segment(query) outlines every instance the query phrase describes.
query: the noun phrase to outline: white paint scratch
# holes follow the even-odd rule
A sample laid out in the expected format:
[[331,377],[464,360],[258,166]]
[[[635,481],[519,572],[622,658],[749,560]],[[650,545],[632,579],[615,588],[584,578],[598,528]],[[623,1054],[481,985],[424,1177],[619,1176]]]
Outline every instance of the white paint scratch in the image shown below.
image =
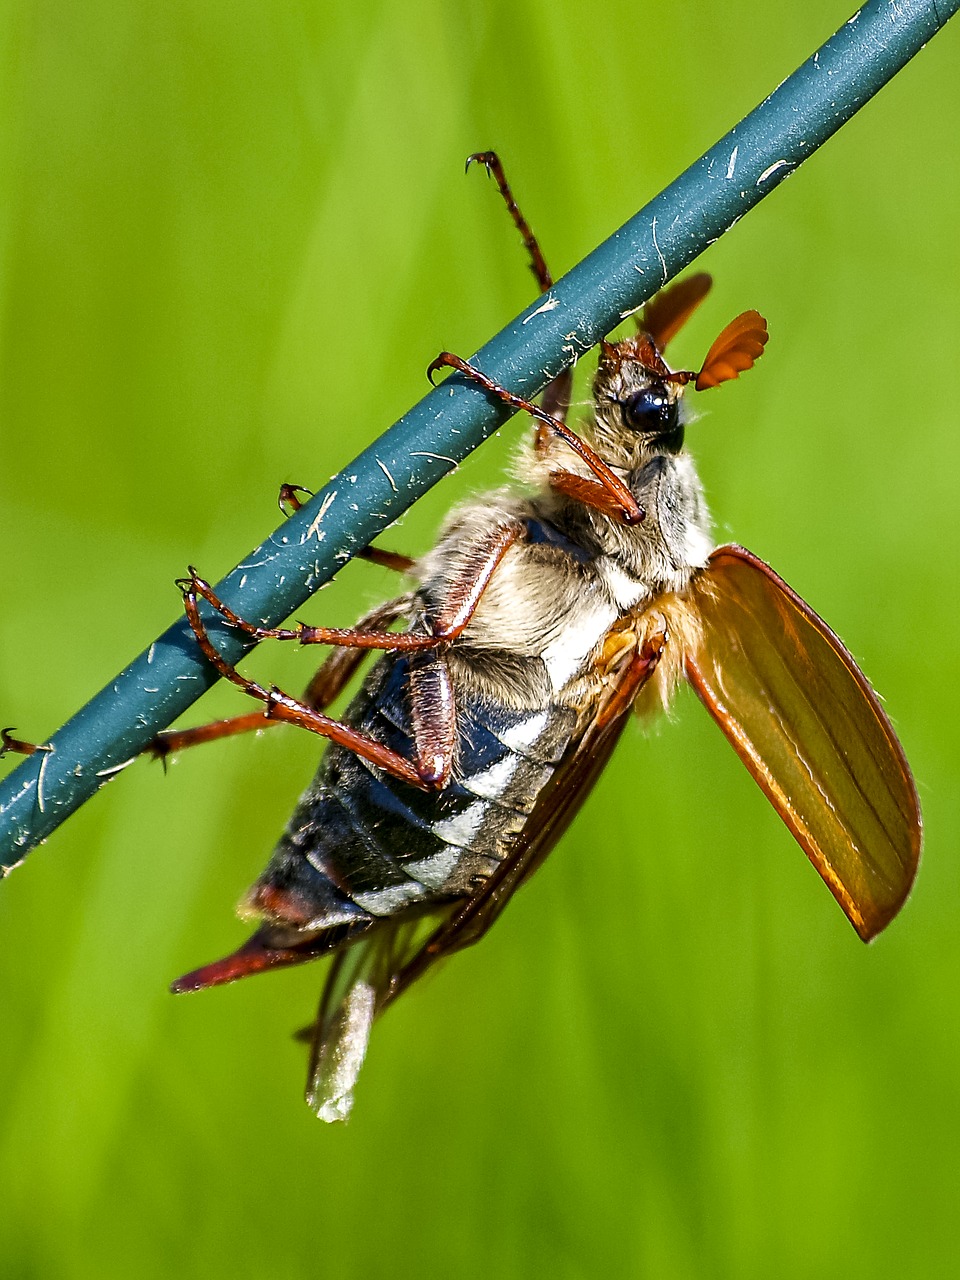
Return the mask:
[[759,177],[756,184],[757,186],[761,185],[771,177],[776,172],[781,168],[789,166],[789,162],[784,159],[779,159],[766,169]]
[[542,304],[522,321],[523,326],[541,314],[547,313],[555,309],[559,306],[559,299],[553,297],[549,297]]
[[458,465],[457,461],[444,455],[440,455],[427,451],[411,451],[410,456],[422,456],[449,463],[456,469]]
[[663,275],[662,283],[665,284],[668,278],[668,269],[657,239],[657,220],[655,216],[652,222],[652,233],[653,243],[660,262]]
[[96,777],[110,777],[120,772],[133,764],[137,757],[133,756],[118,764],[96,772]]
[[43,788],[45,780],[45,774],[49,764],[50,759],[54,753],[53,747],[47,747],[44,752],[37,778],[37,802],[38,808],[41,814],[45,812],[45,802],[43,792]]
[[731,180],[734,176],[739,148],[736,144],[729,158],[726,173],[726,179]]
[[318,541],[322,541],[326,534],[319,528],[322,521],[337,495],[337,491],[335,490],[327,494],[324,498],[316,517],[301,539],[301,546],[315,533]]
[[385,464],[378,458],[376,460],[378,465],[386,476],[395,494],[400,492],[399,491],[393,477]]

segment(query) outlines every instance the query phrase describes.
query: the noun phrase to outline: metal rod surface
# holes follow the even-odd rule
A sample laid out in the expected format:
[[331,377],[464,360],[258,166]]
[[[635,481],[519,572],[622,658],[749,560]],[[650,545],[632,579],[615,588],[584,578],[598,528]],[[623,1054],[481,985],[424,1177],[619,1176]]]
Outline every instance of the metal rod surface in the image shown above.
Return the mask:
[[[960,0],[870,0],[816,53],[698,161],[478,352],[473,361],[496,381],[527,399],[648,299],[774,189],[903,67],[960,7]],[[437,387],[216,585],[217,594],[241,616],[271,627],[279,623],[510,416],[483,393],[456,376]],[[135,757],[155,735],[188,708],[218,677],[200,654],[186,621],[180,618],[52,737],[47,751],[30,756],[0,784],[0,877],[19,864],[29,850]],[[210,630],[228,660],[237,661],[247,648],[229,628],[210,620]]]

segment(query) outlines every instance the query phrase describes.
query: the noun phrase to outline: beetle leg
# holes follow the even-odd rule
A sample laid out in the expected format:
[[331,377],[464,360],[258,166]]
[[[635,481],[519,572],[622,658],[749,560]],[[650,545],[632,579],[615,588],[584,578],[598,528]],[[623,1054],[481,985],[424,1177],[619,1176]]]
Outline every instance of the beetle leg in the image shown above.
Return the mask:
[[603,707],[597,718],[597,727],[602,728],[625,714],[635,700],[640,690],[652,676],[662,656],[668,640],[668,636],[665,626],[664,629],[646,638],[631,658],[626,671],[618,680],[614,694]]
[[[195,575],[183,582],[186,615],[203,654],[218,672],[247,694],[264,702],[266,719],[296,724],[335,742],[405,782],[425,790],[441,790],[449,778],[455,739],[455,711],[449,674],[441,656],[417,651],[434,650],[455,640],[469,624],[484,590],[507,550],[523,530],[517,522],[495,527],[487,538],[477,543],[454,576],[442,607],[427,618],[428,634],[393,633],[382,631],[335,631],[318,628],[272,631],[251,627],[220,602],[209,586]],[[269,636],[335,644],[355,650],[360,656],[367,647],[412,652],[411,677],[416,760],[411,762],[368,735],[326,715],[322,711],[275,688],[267,689],[241,674],[214,648],[199,612],[197,596],[201,596],[221,612],[225,619],[258,638]],[[245,716],[237,733],[251,725]],[[346,657],[341,662],[353,669]]]
[[0,757],[8,753],[28,756],[40,752],[46,752],[53,749],[49,746],[35,744],[12,736],[13,728],[5,728],[0,731]]
[[442,656],[435,652],[413,654],[410,659],[409,688],[411,713],[418,770],[422,781],[441,790],[449,781],[456,741],[456,712],[453,689],[448,667]]
[[159,732],[145,749],[155,759],[161,760],[166,768],[167,757],[190,747],[249,732],[256,732],[269,727],[276,722],[266,719],[262,712],[253,712],[227,718],[182,730],[168,730]]
[[218,597],[208,582],[200,577],[191,565],[189,577],[178,580],[187,605],[187,614],[196,633],[189,602],[193,599],[193,612],[196,617],[196,601],[198,597],[205,600],[231,625],[257,641],[267,639],[299,641],[304,644],[327,644],[368,649],[414,649],[434,646],[438,642],[432,635],[411,635],[407,633],[394,633],[379,629],[363,630],[356,628],[333,628],[313,627],[301,623],[291,628],[268,628],[257,626],[244,620]]
[[444,642],[456,639],[466,627],[473,615],[483,593],[506,552],[524,531],[524,526],[515,520],[495,527],[482,539],[478,539],[464,556],[457,572],[451,579],[444,602],[436,612],[428,616],[428,624],[433,635]]
[[[537,239],[517,203],[508,182],[501,162],[496,152],[489,151],[472,154],[466,161],[467,170],[475,162],[483,165],[488,175],[494,179],[510,215],[522,238],[530,259],[530,266],[542,294],[553,287],[554,282]],[[572,386],[572,372],[568,367],[555,377],[544,390],[541,402],[544,413],[565,423],[570,402]],[[537,449],[543,449],[550,438],[549,432],[543,423],[537,425]]]
[[296,484],[282,483],[278,495],[278,506],[284,515],[289,516],[300,510],[303,504],[298,495],[303,494],[310,498],[314,496],[313,491]]
[[188,619],[203,654],[221,676],[229,680],[244,692],[265,704],[264,716],[271,720],[293,723],[352,750],[359,756],[403,781],[426,790],[432,789],[431,784],[424,783],[415,767],[396,753],[368,736],[330,717],[276,688],[268,689],[241,674],[221,656],[210,640],[198,611],[196,594],[188,589],[185,593],[185,607]]
[[[601,483],[565,470],[558,470],[550,473],[549,482],[553,490],[614,518],[622,518],[622,509],[617,501]],[[644,509],[639,508],[642,514]]]
[[[410,697],[416,754],[421,777],[441,789],[449,781],[456,741],[456,714],[453,690],[448,668],[440,651],[433,649],[412,654],[410,664]],[[449,586],[441,607],[426,617],[427,626],[434,637],[445,645],[461,634],[471,619],[487,586],[508,548],[523,532],[519,522],[495,528],[487,538],[479,541],[470,548]]]
[[524,245],[530,257],[530,267],[537,281],[541,292],[546,292],[552,287],[554,282],[538,242],[535,236],[517,204],[505,175],[500,159],[496,152],[489,151],[475,153],[468,157],[466,164],[467,171],[474,162],[483,165],[488,175],[494,179],[515,225],[523,238]]
[[[156,758],[165,761],[168,756],[189,747],[249,732],[258,732],[281,722],[261,712],[252,712],[186,729],[160,732],[146,749]],[[337,698],[368,654],[362,649],[341,647],[333,650],[315,673],[303,695],[303,702],[314,711],[322,711]],[[367,615],[357,624],[359,628],[386,627],[402,616],[410,602],[405,595],[380,606]]]
[[377,547],[371,544],[356,553],[356,557],[374,563],[402,574],[410,574],[416,565],[416,559]]
[[179,580],[186,600],[193,599],[195,614],[197,597],[202,597],[230,624],[256,640],[270,639],[298,641],[302,644],[320,644],[395,651],[414,651],[433,648],[457,638],[469,621],[482,593],[505,552],[520,532],[520,525],[498,526],[487,542],[479,543],[465,563],[463,572],[455,581],[445,606],[431,622],[431,629],[424,633],[394,633],[377,629],[316,627],[301,623],[291,628],[263,628],[247,622],[220,600],[210,585],[191,568],[189,578]]
[[[453,689],[448,667],[441,653],[436,649],[411,654],[409,684],[415,747],[420,777],[441,789],[447,784],[452,766],[456,740],[456,713]],[[484,591],[508,548],[523,532],[519,522],[495,528],[487,538],[479,541],[470,548],[449,586],[441,607],[425,618],[432,635],[445,644],[459,636],[472,618]]]
[[608,491],[618,519],[629,525],[640,523],[645,515],[627,486],[598,455],[595,450],[558,419],[552,417],[532,402],[510,392],[463,359],[450,352],[442,352],[428,367],[428,377],[441,367],[450,367],[476,382],[487,391],[515,410],[524,410],[566,442],[594,473],[601,485]]

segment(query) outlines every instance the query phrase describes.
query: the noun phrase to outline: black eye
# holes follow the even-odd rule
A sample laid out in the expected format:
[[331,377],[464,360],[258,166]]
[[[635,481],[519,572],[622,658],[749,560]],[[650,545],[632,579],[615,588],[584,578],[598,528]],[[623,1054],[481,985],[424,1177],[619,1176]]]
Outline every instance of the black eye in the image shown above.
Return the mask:
[[679,424],[677,402],[671,400],[663,384],[654,384],[632,394],[621,404],[624,425],[639,432],[657,434],[668,434],[677,430]]

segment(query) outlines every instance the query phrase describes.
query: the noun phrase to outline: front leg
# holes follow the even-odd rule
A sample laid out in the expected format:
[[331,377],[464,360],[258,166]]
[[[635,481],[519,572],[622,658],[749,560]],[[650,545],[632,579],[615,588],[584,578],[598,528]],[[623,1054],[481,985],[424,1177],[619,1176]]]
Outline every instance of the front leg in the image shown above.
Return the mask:
[[[602,513],[612,519],[622,519],[622,509],[617,499],[613,497],[605,486],[599,482],[561,468],[550,473],[549,484],[554,491]],[[642,519],[645,514],[644,508],[638,506]]]
[[[165,763],[169,756],[196,745],[250,732],[259,732],[281,722],[267,717],[265,711],[257,711],[185,729],[161,731],[146,750]],[[364,649],[334,648],[316,672],[303,695],[303,702],[314,711],[324,711],[340,694],[368,655]],[[373,630],[385,628],[402,617],[409,607],[410,597],[404,595],[379,606],[357,623],[358,630]]]
[[551,416],[534,403],[512,393],[461,358],[449,352],[442,352],[428,367],[429,378],[439,368],[450,367],[470,378],[502,402],[514,409],[526,411],[545,427],[565,441],[590,469],[609,496],[611,509],[619,520],[628,525],[637,525],[646,515],[627,486],[598,455],[594,449],[557,418]]

